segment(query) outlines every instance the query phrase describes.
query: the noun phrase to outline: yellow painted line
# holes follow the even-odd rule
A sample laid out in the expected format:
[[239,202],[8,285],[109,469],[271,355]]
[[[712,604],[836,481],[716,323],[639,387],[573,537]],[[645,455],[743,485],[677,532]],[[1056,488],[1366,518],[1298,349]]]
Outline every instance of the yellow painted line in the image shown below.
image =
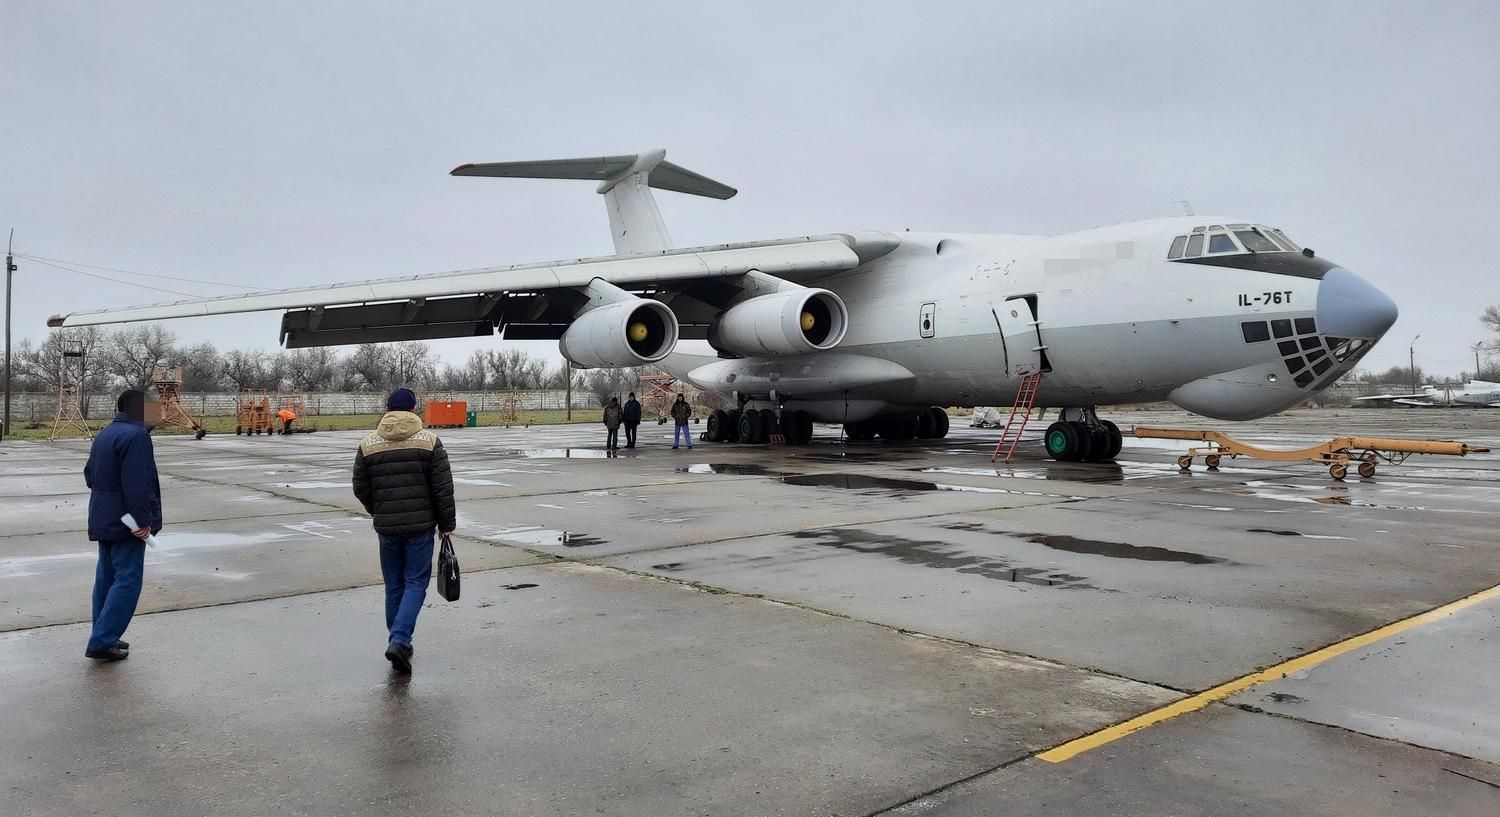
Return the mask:
[[1226,699],[1245,690],[1316,666],[1338,656],[1382,640],[1417,626],[1435,621],[1469,607],[1500,595],[1500,584],[1447,604],[1314,651],[1252,674],[1230,681],[1133,718],[1065,743],[1035,755],[1040,760],[1055,763],[1063,762],[1085,752],[1175,717],[1202,709],[1212,703]]

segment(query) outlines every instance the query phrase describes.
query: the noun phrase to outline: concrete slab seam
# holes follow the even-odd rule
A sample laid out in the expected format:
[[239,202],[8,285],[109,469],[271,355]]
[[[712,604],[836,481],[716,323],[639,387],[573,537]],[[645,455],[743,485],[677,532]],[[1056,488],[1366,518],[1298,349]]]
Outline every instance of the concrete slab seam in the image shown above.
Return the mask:
[[1252,687],[1283,678],[1293,673],[1314,667],[1340,655],[1377,642],[1417,626],[1434,621],[1500,595],[1500,584],[1429,610],[1388,624],[1256,672],[1214,687],[1139,716],[1064,743],[1035,755],[1038,759],[1053,763],[1060,763],[1088,751],[1181,715],[1200,710],[1215,702],[1221,701]]

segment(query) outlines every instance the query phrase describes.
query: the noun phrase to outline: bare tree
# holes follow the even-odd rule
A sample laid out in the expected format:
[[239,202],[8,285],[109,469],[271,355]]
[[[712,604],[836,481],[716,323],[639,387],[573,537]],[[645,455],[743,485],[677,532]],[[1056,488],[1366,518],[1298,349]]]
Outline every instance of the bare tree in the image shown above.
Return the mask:
[[336,368],[341,364],[336,350],[331,347],[315,347],[292,351],[285,355],[285,377],[292,390],[303,392],[325,391],[333,388]]
[[606,404],[611,397],[619,397],[623,400],[627,392],[639,392],[642,372],[641,368],[627,368],[625,369],[593,369],[580,373],[583,380],[583,390],[594,395],[601,406]]
[[393,386],[421,387],[430,385],[436,376],[437,359],[427,342],[417,341],[410,341],[394,344],[390,349],[390,359],[392,367]]
[[183,372],[182,390],[190,392],[216,392],[224,386],[223,369],[223,361],[216,347],[211,343],[202,343],[187,349],[176,352],[173,356],[177,364],[182,366]]
[[376,344],[361,344],[347,357],[346,368],[352,374],[351,385],[359,390],[383,391],[393,382],[391,354],[389,347]]
[[1500,333],[1500,305],[1491,305],[1484,310],[1479,319],[1482,325],[1493,332]]
[[20,390],[56,394],[62,379],[64,341],[79,341],[83,352],[84,374],[81,392],[83,406],[87,407],[89,396],[107,391],[111,386],[110,361],[107,351],[107,335],[96,326],[55,329],[35,348],[28,339],[21,341],[13,358],[13,367]]
[[109,335],[108,350],[110,372],[128,387],[139,389],[149,388],[156,372],[171,356],[176,339],[172,332],[159,325],[147,325],[139,327],[122,329]]
[[254,389],[279,389],[281,384],[281,363],[278,356],[273,356],[259,350],[232,350],[224,356],[222,371],[224,379],[235,389],[241,392]]

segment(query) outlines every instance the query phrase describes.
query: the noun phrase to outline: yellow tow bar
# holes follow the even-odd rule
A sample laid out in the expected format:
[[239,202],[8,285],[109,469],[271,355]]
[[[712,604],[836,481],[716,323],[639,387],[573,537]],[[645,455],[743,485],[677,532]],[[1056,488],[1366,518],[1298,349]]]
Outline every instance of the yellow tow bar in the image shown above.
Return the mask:
[[1461,442],[1348,436],[1335,438],[1319,445],[1298,449],[1272,449],[1251,445],[1217,431],[1198,429],[1169,429],[1136,427],[1134,437],[1199,441],[1209,443],[1207,447],[1192,447],[1176,461],[1181,470],[1189,470],[1195,458],[1202,457],[1209,470],[1217,469],[1223,456],[1232,458],[1240,456],[1273,461],[1311,461],[1329,465],[1330,476],[1337,480],[1344,479],[1351,464],[1357,463],[1357,473],[1364,478],[1373,477],[1379,460],[1397,464],[1413,454],[1430,454],[1464,456],[1470,453],[1487,453],[1490,449]]

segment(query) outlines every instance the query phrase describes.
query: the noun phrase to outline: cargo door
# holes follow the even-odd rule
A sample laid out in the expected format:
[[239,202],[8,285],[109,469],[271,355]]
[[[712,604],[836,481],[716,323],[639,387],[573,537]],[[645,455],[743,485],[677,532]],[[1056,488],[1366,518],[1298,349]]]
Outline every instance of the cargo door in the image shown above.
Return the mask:
[[1036,314],[1036,296],[1018,296],[1007,299],[992,310],[1002,339],[1005,361],[1005,373],[1007,377],[1018,376],[1030,373],[1051,371]]

